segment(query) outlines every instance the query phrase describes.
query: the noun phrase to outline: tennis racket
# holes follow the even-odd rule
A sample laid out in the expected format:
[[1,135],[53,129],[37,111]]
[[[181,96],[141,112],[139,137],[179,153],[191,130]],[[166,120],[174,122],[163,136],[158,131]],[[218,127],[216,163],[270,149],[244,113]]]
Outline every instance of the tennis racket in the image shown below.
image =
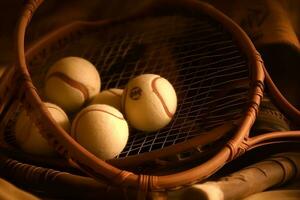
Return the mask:
[[[125,187],[138,188],[143,195],[150,191],[159,191],[178,188],[205,179],[219,169],[225,164],[251,148],[271,143],[285,142],[300,136],[298,131],[268,133],[250,137],[249,132],[255,120],[263,92],[264,70],[262,61],[248,37],[234,22],[209,5],[194,1],[158,1],[140,13],[127,18],[94,22],[74,22],[46,36],[30,48],[25,55],[24,46],[25,31],[32,15],[42,1],[29,1],[23,12],[18,26],[17,43],[17,64],[13,70],[11,80],[16,81],[21,87],[15,88],[15,99],[10,98],[1,105],[10,105],[1,114],[3,127],[11,122],[11,113],[16,113],[21,106],[25,108],[47,139],[61,155],[65,156],[69,163],[92,177]],[[60,58],[69,55],[85,57],[95,64],[102,75],[104,88],[117,87],[124,87],[127,81],[137,75],[144,73],[156,73],[168,79],[174,86],[178,96],[178,110],[172,122],[165,128],[157,132],[145,135],[133,132],[125,149],[116,159],[104,161],[96,157],[81,146],[64,131],[56,125],[43,105],[42,82],[51,63]],[[275,102],[293,119],[297,119],[299,115],[283,98],[267,74],[266,83]],[[173,170],[167,167],[173,167],[182,162],[185,167]],[[168,168],[161,174],[161,166]]]

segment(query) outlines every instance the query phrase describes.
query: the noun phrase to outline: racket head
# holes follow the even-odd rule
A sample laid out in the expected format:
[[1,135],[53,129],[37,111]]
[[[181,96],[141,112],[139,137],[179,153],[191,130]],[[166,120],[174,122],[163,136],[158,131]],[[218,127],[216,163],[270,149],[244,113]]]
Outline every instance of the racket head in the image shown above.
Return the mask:
[[[213,8],[203,3],[191,1],[179,1],[175,3],[171,1],[165,1],[154,4],[139,14],[124,19],[110,20],[98,22],[76,22],[46,36],[32,47],[27,53],[27,59],[24,54],[24,33],[30,16],[42,1],[31,1],[19,23],[17,42],[18,62],[17,69],[21,75],[23,100],[26,108],[44,135],[55,148],[59,152],[67,158],[69,162],[95,178],[105,178],[114,183],[121,183],[126,186],[141,187],[153,190],[164,188],[170,188],[189,183],[207,177],[237,155],[241,143],[248,133],[255,119],[260,100],[262,96],[264,75],[262,69],[262,62],[253,45],[243,31],[229,19]],[[160,38],[156,38],[156,45],[165,45],[161,40],[161,34],[165,34],[171,31],[181,34],[178,30],[178,25],[183,25],[183,31],[189,28],[188,21],[194,18],[193,23],[206,19],[211,20],[216,28],[220,28],[232,43],[236,49],[229,53],[242,54],[236,56],[242,60],[242,70],[233,71],[230,67],[227,79],[223,77],[224,70],[219,71],[221,78],[216,75],[218,83],[211,92],[212,98],[236,95],[245,97],[239,101],[243,106],[238,109],[231,109],[236,112],[224,120],[233,124],[234,130],[229,140],[224,143],[217,152],[204,163],[189,170],[164,176],[154,176],[142,174],[136,174],[115,167],[91,154],[70,137],[63,129],[57,126],[42,102],[42,94],[38,91],[43,86],[39,86],[41,74],[45,74],[47,67],[35,68],[42,71],[36,72],[34,66],[43,66],[45,61],[50,63],[59,57],[48,58],[46,54],[66,48],[67,44],[72,44],[77,40],[82,50],[78,37],[94,31],[101,30],[100,35],[102,40],[108,42],[114,41],[121,44],[128,35],[124,34],[124,27],[128,31],[139,31],[143,30],[154,31],[159,31]],[[146,60],[141,62],[153,64],[151,69],[159,70],[148,72],[159,73],[171,81],[179,94],[179,110],[183,104],[184,94],[190,99],[199,93],[178,86],[193,85],[196,78],[204,82],[198,75],[204,72],[200,70],[195,72],[195,68],[185,68],[177,64],[171,59],[163,60],[174,56],[175,52],[171,52],[163,46],[151,47],[154,42],[134,38],[137,45],[133,45],[136,54],[145,51],[145,43],[150,43],[150,53],[144,52],[146,58],[151,58],[150,55],[155,56],[154,60]],[[113,81],[105,78],[105,71],[101,70],[105,87],[121,86],[135,75],[148,71],[143,67],[131,66],[140,70],[135,74],[131,72],[124,78],[119,76],[129,70],[122,71],[125,67],[121,65],[118,69],[112,65],[106,68],[111,77],[109,69],[113,68],[117,78]],[[188,43],[186,39],[194,39],[200,37],[196,31],[192,37],[182,39],[181,43],[171,39],[171,44],[177,44],[180,48],[176,51],[182,54],[183,59],[189,51],[195,50],[198,45]],[[105,54],[105,60],[118,59],[125,63],[137,63],[133,54],[127,57],[121,54],[117,57],[109,58],[109,51],[105,52],[102,47],[101,51],[93,55]],[[195,149],[203,142],[208,141],[207,137],[195,135],[196,141],[193,145],[184,145],[182,141],[177,145],[186,150]],[[202,61],[192,60],[192,64],[198,67],[212,62],[219,57],[207,56]],[[216,109],[214,112],[220,116],[230,111],[230,107]],[[204,128],[209,131],[226,123],[222,121]],[[202,42],[208,42],[204,39],[210,38],[211,32],[204,28]],[[218,107],[218,100],[207,103],[207,108]],[[190,79],[176,78],[182,74],[191,76],[192,73],[197,75]],[[246,87],[230,87],[233,85],[246,80],[247,84],[242,84]],[[171,154],[177,154],[176,149],[163,147]],[[123,39],[117,42],[118,37],[111,33],[120,33]],[[213,86],[209,84],[201,88],[203,92]],[[158,56],[162,56],[160,65],[156,64]],[[170,24],[170,17],[179,20]],[[219,50],[228,53],[227,49],[221,46]],[[226,64],[231,65],[236,64],[236,60],[234,60]],[[206,44],[210,50],[214,52],[214,46],[210,47]],[[158,158],[162,150],[158,150],[156,156]],[[158,24],[162,25],[159,29],[154,29]],[[119,44],[114,50],[122,49]],[[168,128],[175,124],[174,119]],[[182,69],[187,71],[181,72],[175,69]],[[86,41],[93,37],[85,37]],[[153,180],[156,184],[149,185]],[[234,72],[244,74],[239,76]],[[174,138],[171,137],[170,141],[174,142]],[[72,53],[73,46],[68,53]],[[181,85],[175,81],[182,81]],[[217,68],[208,68],[213,71]],[[162,69],[167,70],[165,75]],[[221,101],[231,102],[226,99]],[[150,20],[146,24],[144,20]],[[178,110],[177,115],[182,114]],[[183,115],[190,116],[185,112]],[[28,60],[29,69],[26,64]],[[140,153],[141,157],[146,156]],[[115,160],[122,160],[121,157]],[[231,55],[231,59],[236,57]],[[97,59],[91,57],[90,60]],[[234,97],[231,101],[236,101]],[[191,107],[186,104],[186,108]],[[189,44],[187,48],[184,45]],[[147,135],[142,137],[151,137]],[[177,62],[178,58],[174,57]],[[162,65],[167,67],[160,67]]]

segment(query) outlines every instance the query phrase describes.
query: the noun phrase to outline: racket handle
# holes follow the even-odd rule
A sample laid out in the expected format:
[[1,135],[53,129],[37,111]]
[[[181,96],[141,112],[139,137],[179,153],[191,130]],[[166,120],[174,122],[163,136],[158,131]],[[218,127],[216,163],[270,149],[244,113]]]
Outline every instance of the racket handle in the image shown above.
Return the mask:
[[218,200],[235,200],[243,198],[255,193],[263,191],[273,186],[277,186],[282,184],[294,178],[299,177],[300,169],[300,153],[281,153],[283,154],[278,154],[261,162],[255,164],[236,172],[228,176],[222,178],[218,181],[213,181],[207,182],[203,184],[196,184],[185,190],[176,195],[179,196],[179,199],[195,199]]

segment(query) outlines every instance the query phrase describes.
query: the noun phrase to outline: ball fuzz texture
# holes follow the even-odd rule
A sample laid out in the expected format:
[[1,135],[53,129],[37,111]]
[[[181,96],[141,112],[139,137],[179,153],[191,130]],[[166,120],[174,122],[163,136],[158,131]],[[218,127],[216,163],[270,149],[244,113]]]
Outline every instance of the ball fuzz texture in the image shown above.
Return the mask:
[[158,75],[152,74],[143,74],[131,80],[128,84],[124,92],[123,97],[122,104],[123,110],[129,123],[136,129],[148,132],[155,131],[162,128],[168,124],[171,120],[173,116],[176,111],[177,105],[177,98],[176,93],[173,87],[169,81],[163,78]]
[[95,96],[91,102],[91,104],[106,104],[111,106],[121,111],[121,107],[122,95],[123,91],[122,89],[112,88],[111,89],[105,90],[99,93]]
[[[24,109],[18,116],[15,126],[15,135],[17,143],[23,151],[31,154],[49,156],[54,154],[54,149],[50,146],[46,140],[41,134],[35,124],[30,118]],[[58,106],[51,103],[45,103],[45,104],[54,120],[64,129],[67,131],[69,130],[70,126],[69,120],[65,112]]]
[[71,112],[78,110],[84,103],[94,97],[100,90],[101,85],[100,80],[100,76],[97,70],[92,63],[82,58],[78,57],[66,57],[59,60],[51,66],[46,76],[45,85],[45,95],[48,100],[58,105],[66,111]]
[[116,109],[108,105],[100,104],[95,104],[87,107],[80,111],[75,118],[72,124],[71,133],[72,137],[80,144],[96,156],[104,160],[112,159],[119,154],[123,150],[126,145],[128,139],[129,131],[127,123],[120,112]]

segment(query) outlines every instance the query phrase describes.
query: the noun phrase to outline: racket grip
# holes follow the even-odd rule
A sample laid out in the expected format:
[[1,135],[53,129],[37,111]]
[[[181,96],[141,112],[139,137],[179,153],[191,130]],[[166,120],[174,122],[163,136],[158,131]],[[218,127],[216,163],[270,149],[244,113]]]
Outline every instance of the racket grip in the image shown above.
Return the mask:
[[261,162],[252,165],[234,173],[228,176],[224,177],[217,181],[213,181],[207,182],[203,184],[196,184],[187,189],[183,191],[178,195],[180,199],[194,199],[217,200],[235,200],[243,198],[255,193],[261,192],[271,187],[280,185],[294,178],[299,177],[300,169],[300,153],[281,153],[283,154],[278,154]]

